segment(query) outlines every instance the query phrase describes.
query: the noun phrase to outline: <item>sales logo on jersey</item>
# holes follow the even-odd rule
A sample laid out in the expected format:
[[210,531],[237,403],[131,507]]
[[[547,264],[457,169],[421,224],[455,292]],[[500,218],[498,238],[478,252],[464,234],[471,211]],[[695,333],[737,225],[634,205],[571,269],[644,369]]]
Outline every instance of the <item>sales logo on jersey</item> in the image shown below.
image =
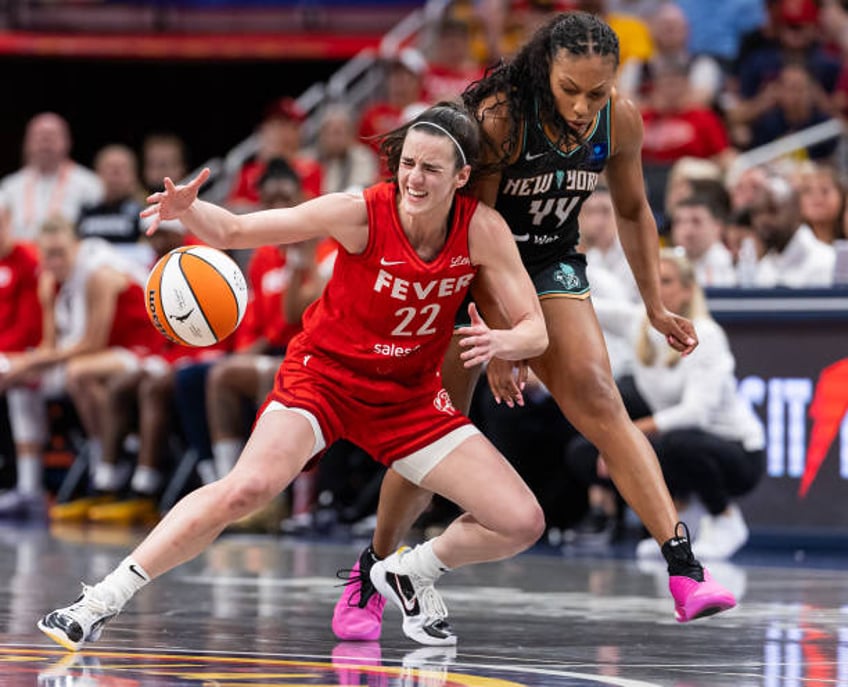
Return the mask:
[[553,275],[554,280],[561,284],[567,290],[572,291],[581,288],[581,282],[580,278],[575,271],[570,265],[563,263],[559,263],[559,266]]
[[445,389],[441,389],[436,396],[434,400],[434,405],[437,410],[450,414],[455,414],[456,412],[448,393]]

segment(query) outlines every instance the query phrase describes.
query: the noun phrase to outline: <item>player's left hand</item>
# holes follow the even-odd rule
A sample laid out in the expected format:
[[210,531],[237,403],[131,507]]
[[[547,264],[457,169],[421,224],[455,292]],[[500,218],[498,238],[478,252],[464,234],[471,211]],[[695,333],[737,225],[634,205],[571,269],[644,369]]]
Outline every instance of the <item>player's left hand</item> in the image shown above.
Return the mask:
[[650,316],[651,325],[665,336],[669,345],[684,356],[690,354],[698,345],[697,333],[691,321],[683,317],[664,309],[657,314]]
[[493,330],[488,327],[478,312],[476,305],[472,301],[467,308],[471,322],[470,326],[458,328],[456,334],[460,336],[459,345],[466,349],[459,355],[466,368],[471,368],[491,360],[500,350],[500,334],[497,330]]
[[180,219],[197,198],[200,189],[208,179],[211,173],[210,168],[204,168],[195,178],[186,184],[176,186],[168,176],[164,178],[164,191],[154,193],[148,196],[146,200],[150,205],[139,214],[141,218],[151,218],[151,223],[146,232],[147,236],[153,235],[162,220]]
[[528,366],[526,361],[506,361],[499,358],[492,358],[489,362],[486,371],[488,381],[496,403],[504,402],[509,407],[524,406],[523,392],[528,378]]

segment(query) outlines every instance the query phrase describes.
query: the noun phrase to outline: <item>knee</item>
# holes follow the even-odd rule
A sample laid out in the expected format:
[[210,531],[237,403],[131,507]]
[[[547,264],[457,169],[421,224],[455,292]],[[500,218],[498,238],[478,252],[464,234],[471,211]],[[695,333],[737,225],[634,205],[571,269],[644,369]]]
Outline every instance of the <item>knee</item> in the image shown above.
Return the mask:
[[563,392],[565,398],[573,398],[574,402],[569,404],[578,415],[603,431],[609,431],[615,422],[626,418],[626,413],[617,387],[612,377],[607,370],[599,366],[591,366],[565,378],[564,383],[568,384],[568,390]]
[[508,530],[508,535],[519,551],[528,548],[538,541],[545,531],[545,518],[543,510],[535,498],[528,498],[511,512],[510,523]]
[[219,485],[221,490],[220,501],[230,520],[238,519],[253,512],[267,503],[272,499],[276,492],[269,480],[260,475],[239,475],[231,472],[227,476],[220,480]]

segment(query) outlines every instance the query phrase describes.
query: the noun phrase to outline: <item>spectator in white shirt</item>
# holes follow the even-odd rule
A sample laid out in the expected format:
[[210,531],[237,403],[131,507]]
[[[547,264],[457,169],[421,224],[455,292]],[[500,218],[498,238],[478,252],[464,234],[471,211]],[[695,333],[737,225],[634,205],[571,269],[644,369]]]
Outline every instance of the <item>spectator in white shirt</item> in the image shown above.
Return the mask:
[[[765,462],[765,439],[762,425],[750,408],[737,393],[734,357],[723,330],[710,316],[702,290],[697,284],[691,264],[678,249],[664,249],[661,254],[660,269],[661,294],[664,305],[673,312],[691,318],[699,335],[699,346],[690,356],[682,357],[648,326],[643,309],[629,304],[594,301],[602,327],[629,333],[635,353],[633,376],[619,380],[619,387],[634,424],[645,433],[656,450],[670,492],[680,508],[696,497],[709,512],[699,523],[693,547],[696,556],[705,559],[727,559],[747,542],[748,529],[734,499],[754,489],[763,473]],[[599,477],[604,474],[603,459],[587,441],[578,438],[568,447],[567,460],[576,472],[586,471],[587,465],[594,466]],[[647,557],[656,556],[655,548],[640,542],[636,556]]]
[[698,284],[702,287],[736,287],[737,281],[732,255],[722,241],[727,219],[727,211],[729,200],[725,203],[717,203],[706,193],[697,193],[678,202],[672,211],[671,239],[673,244],[682,248],[693,266]]
[[24,138],[23,151],[24,167],[0,180],[0,191],[8,201],[11,213],[13,236],[19,240],[34,242],[39,228],[48,217],[59,215],[75,224],[82,206],[99,204],[103,194],[102,183],[95,173],[70,159],[71,137],[67,121],[58,114],[46,112],[34,116],[28,123]]
[[810,227],[802,222],[798,195],[787,180],[773,175],[765,181],[761,192],[751,208],[752,225],[766,252],[757,264],[756,285],[760,287],[823,288],[832,286],[835,262],[835,252],[833,247],[818,240]]

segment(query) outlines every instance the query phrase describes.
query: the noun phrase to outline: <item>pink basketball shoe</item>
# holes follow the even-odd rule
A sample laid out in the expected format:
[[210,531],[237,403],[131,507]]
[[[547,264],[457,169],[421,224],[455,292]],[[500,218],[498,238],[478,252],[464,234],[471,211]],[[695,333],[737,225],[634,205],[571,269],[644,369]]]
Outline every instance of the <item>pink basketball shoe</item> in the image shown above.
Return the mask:
[[712,615],[733,608],[736,604],[736,599],[732,593],[713,580],[708,570],[704,567],[702,583],[688,576],[672,575],[669,579],[669,589],[675,601],[675,619],[681,623]]
[[[371,641],[379,639],[381,634],[382,616],[386,601],[375,589],[370,578],[370,569],[376,560],[370,546],[360,556],[359,560],[350,571],[342,595],[335,605],[332,623],[333,632],[340,640]],[[348,571],[338,571],[342,574]]]
[[[681,521],[675,528],[676,536],[662,545],[662,552],[668,564],[669,580],[669,589],[675,601],[675,619],[681,623],[712,615],[732,608],[737,604],[734,595],[714,580],[707,569],[702,566],[692,553],[688,528]],[[677,534],[682,527],[684,535]]]

